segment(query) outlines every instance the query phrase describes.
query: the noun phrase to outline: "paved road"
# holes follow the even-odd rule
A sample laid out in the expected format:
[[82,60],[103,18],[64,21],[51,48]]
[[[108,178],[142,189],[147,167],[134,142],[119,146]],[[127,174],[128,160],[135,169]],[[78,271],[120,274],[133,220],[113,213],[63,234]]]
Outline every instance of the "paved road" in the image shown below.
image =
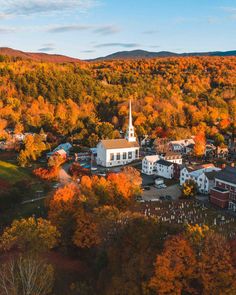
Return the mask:
[[177,184],[175,184],[162,189],[158,189],[153,186],[150,186],[150,190],[144,190],[142,193],[142,198],[146,201],[148,201],[154,199],[159,199],[160,196],[163,196],[170,195],[174,201],[175,200],[178,199],[181,195],[181,190],[179,185]]
[[62,185],[64,185],[72,181],[72,179],[70,175],[69,176],[68,171],[71,165],[71,163],[64,163],[66,164],[62,165],[59,171],[59,180]]

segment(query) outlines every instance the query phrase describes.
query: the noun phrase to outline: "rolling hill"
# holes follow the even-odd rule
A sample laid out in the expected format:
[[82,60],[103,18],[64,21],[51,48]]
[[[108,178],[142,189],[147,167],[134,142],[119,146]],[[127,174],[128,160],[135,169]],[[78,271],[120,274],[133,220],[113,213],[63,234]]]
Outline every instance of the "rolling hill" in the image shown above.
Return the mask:
[[0,55],[12,57],[21,58],[25,60],[29,60],[47,62],[64,63],[68,62],[72,63],[76,63],[83,62],[79,59],[70,57],[62,55],[56,54],[38,53],[26,52],[6,47],[0,47]]
[[91,60],[92,61],[119,59],[139,59],[163,57],[175,57],[194,56],[236,56],[236,50],[232,51],[223,51],[203,52],[183,53],[177,53],[166,51],[155,52],[151,52],[143,50],[133,50],[131,51],[122,51],[111,54],[104,57],[101,57]]

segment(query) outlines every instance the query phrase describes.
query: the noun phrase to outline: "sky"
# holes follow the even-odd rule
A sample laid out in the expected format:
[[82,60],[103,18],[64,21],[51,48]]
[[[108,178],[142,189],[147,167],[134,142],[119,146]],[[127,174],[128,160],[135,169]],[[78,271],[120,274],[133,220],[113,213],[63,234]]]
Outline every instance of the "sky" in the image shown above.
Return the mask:
[[25,51],[62,54],[83,59],[93,58],[110,54],[118,51],[140,49],[151,51],[170,51],[177,52],[216,51],[236,50],[236,0],[0,0],[0,47],[9,47]]

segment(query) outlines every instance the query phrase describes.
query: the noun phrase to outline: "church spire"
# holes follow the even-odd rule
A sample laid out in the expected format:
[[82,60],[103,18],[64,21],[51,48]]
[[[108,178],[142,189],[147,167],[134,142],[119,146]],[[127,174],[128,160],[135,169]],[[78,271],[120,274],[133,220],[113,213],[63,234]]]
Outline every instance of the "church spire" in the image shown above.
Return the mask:
[[132,111],[131,102],[131,98],[129,101],[129,128],[133,126],[132,121]]
[[132,122],[132,112],[131,99],[129,102],[129,123],[126,134],[126,139],[130,142],[134,142],[136,141],[136,137],[134,135],[134,128]]

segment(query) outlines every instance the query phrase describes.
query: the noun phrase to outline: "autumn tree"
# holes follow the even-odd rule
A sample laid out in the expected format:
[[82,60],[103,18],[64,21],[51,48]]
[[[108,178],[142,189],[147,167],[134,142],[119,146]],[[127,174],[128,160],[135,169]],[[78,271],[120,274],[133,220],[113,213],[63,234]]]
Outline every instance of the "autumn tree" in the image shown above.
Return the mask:
[[156,261],[154,267],[154,274],[150,281],[149,285],[151,289],[155,291],[156,294],[177,294],[175,295],[186,293],[193,294],[194,290],[192,284],[195,277],[196,258],[195,254],[187,240],[180,236],[176,236],[165,241],[164,249],[162,254],[157,256]]
[[182,188],[182,195],[184,198],[188,198],[193,197],[196,195],[197,191],[197,185],[195,181],[191,179],[189,179],[184,182],[186,183],[183,183]]
[[194,140],[195,144],[194,145],[194,155],[197,156],[203,156],[205,153],[206,148],[206,144],[205,133],[204,135],[203,131],[201,131],[195,136]]
[[60,235],[55,226],[54,226],[48,221],[44,219],[40,218],[36,219],[36,218],[31,217],[27,219],[14,220],[10,227],[7,227],[0,238],[0,246],[2,250],[7,251],[13,248],[17,248],[24,252],[42,252],[47,251],[51,249],[57,245],[58,241]]
[[236,294],[236,273],[235,269],[232,264],[232,258],[230,249],[229,245],[223,236],[213,233],[208,233],[205,238],[199,260],[199,279],[202,285],[202,294],[206,295],[210,293],[214,295],[221,294]]

